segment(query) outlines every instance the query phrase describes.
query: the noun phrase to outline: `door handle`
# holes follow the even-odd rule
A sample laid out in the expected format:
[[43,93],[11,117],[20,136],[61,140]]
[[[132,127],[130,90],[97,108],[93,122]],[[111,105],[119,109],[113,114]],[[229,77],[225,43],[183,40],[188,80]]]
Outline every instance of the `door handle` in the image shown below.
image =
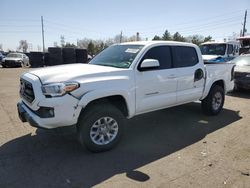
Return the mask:
[[172,74],[174,75],[169,75],[168,78],[171,79],[177,78],[176,77],[176,75]]

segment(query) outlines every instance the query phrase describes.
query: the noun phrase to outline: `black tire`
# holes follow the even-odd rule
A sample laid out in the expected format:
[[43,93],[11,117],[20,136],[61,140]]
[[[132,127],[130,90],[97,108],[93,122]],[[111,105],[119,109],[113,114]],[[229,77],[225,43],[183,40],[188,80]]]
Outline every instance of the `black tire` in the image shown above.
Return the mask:
[[[208,95],[205,99],[203,99],[201,104],[203,112],[208,115],[215,115],[219,114],[222,109],[224,104],[225,96],[224,90],[221,86],[215,85],[210,89],[210,91]],[[220,97],[220,101],[219,99]],[[217,104],[214,104],[215,103]]]
[[[121,111],[114,106],[108,103],[99,103],[101,104],[96,104],[92,105],[84,112],[80,115],[78,125],[78,138],[82,146],[86,146],[87,149],[93,152],[101,152],[109,150],[116,146],[119,141],[123,131],[124,121],[125,119]],[[92,138],[90,134],[91,130],[97,129],[101,132],[100,127],[96,128],[94,125],[98,124],[98,120],[100,120],[99,122],[103,121],[105,121],[101,118],[110,118],[114,120],[110,122],[114,127],[118,127],[118,132],[114,131],[112,134],[116,133],[114,137],[107,144],[103,143],[104,144],[99,144],[95,143],[98,139],[93,138],[93,134],[92,133]],[[99,134],[97,137],[95,133],[96,138],[100,138],[102,136],[108,140],[108,138],[107,134],[112,132],[112,131],[107,133],[97,133]],[[103,123],[107,126],[112,126],[110,125],[106,125],[110,123]],[[93,139],[96,141],[94,143]],[[106,134],[105,136],[103,135]]]

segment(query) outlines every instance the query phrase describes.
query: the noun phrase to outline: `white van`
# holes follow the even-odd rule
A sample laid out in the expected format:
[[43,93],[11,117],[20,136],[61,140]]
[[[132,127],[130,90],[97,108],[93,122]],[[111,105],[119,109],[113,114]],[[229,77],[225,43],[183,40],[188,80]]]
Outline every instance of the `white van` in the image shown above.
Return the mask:
[[202,43],[200,47],[203,59],[206,62],[226,62],[231,60],[240,55],[239,54],[240,43],[236,41],[229,41],[227,42],[208,42]]

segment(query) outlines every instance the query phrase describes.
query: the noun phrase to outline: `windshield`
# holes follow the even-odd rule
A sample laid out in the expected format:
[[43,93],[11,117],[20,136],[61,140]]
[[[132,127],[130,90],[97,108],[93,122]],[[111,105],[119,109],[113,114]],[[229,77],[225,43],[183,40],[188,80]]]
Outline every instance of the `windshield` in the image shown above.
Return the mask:
[[143,45],[113,45],[115,46],[111,46],[103,51],[92,59],[89,63],[90,64],[106,66],[109,66],[119,68],[129,68],[136,56],[140,51],[143,47]]
[[236,63],[237,66],[250,66],[250,56],[240,56],[236,58],[231,62]]
[[7,57],[20,58],[22,58],[22,55],[20,54],[15,53],[11,53],[7,55]]
[[226,48],[226,44],[205,44],[200,47],[202,55],[225,55]]

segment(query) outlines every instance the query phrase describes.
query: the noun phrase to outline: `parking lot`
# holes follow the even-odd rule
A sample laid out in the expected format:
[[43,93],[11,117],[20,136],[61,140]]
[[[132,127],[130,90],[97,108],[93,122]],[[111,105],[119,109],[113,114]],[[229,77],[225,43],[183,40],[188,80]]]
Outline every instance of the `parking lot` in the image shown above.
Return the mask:
[[6,188],[13,187],[90,187],[94,186],[99,187],[205,187],[250,187],[250,91],[231,92],[226,98],[224,109],[218,116],[210,117],[203,114],[198,102],[142,115],[128,121],[123,139],[117,147],[109,152],[99,153],[90,153],[79,145],[72,132],[38,130],[19,120],[17,115],[16,104],[18,100],[19,76],[29,69],[17,68],[8,69],[0,68],[0,187]]

